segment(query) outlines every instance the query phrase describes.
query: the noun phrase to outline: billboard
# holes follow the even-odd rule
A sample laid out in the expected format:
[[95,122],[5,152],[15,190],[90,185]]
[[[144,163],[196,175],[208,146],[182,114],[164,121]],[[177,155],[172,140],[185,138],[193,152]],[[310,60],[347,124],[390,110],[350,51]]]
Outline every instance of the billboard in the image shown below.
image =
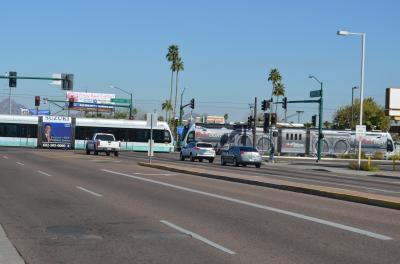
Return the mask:
[[71,121],[71,117],[59,116],[43,116],[41,127],[40,140],[42,148],[61,148],[65,149],[67,148],[71,148],[71,140],[72,134]]
[[[84,92],[77,92],[69,91],[65,94],[68,101],[71,97],[74,101],[74,105],[72,109],[76,110],[97,111],[109,111],[113,110],[115,103],[110,100],[115,98],[115,94],[96,93]],[[68,103],[65,104],[68,106]]]
[[385,105],[386,113],[388,116],[392,116],[396,117],[400,116],[400,88],[387,88],[386,91],[386,103]]

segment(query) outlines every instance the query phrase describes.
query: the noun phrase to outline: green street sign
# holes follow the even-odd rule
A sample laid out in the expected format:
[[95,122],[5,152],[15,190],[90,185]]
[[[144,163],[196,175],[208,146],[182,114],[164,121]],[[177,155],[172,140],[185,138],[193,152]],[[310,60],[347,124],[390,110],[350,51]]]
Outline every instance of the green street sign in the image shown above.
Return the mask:
[[321,97],[321,90],[313,90],[315,91],[310,91],[310,97],[313,97],[311,98],[316,97]]
[[116,103],[124,103],[128,104],[130,103],[130,99],[118,98],[113,98],[112,97],[111,102]]

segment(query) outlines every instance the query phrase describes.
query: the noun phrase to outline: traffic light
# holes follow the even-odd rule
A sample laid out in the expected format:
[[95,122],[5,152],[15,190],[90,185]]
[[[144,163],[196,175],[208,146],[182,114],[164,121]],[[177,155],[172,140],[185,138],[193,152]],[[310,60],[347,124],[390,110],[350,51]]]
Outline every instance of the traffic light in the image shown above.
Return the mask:
[[65,73],[61,74],[61,80],[62,78],[61,84],[62,82],[61,86],[62,90],[73,90],[73,79],[74,75],[72,74],[63,74]]
[[276,125],[277,121],[277,117],[276,113],[272,113],[271,116],[271,125]]
[[252,115],[251,117],[250,115],[248,118],[248,125],[247,123],[248,127],[248,128],[252,127],[253,119]]
[[[17,79],[15,78],[9,78],[9,85],[10,89],[12,87],[16,87],[17,85]],[[10,71],[8,74],[9,77],[17,77],[17,72],[13,71]]]
[[264,99],[261,103],[261,107],[262,111],[266,111],[267,107],[266,109],[267,101],[265,100]]
[[268,129],[270,125],[269,121],[271,120],[269,120],[270,114],[268,113],[264,113],[264,118],[263,129],[264,133],[267,133],[268,131]]
[[190,108],[193,109],[195,108],[195,100],[193,97],[190,102]]
[[284,97],[282,100],[282,108],[286,110],[287,108],[287,97]]
[[316,127],[316,123],[317,115],[313,115],[312,118],[312,126],[315,127]]
[[69,101],[68,107],[71,108],[74,106],[74,99],[75,98],[71,97],[67,100]]
[[35,96],[35,107],[39,107],[40,105],[40,96]]

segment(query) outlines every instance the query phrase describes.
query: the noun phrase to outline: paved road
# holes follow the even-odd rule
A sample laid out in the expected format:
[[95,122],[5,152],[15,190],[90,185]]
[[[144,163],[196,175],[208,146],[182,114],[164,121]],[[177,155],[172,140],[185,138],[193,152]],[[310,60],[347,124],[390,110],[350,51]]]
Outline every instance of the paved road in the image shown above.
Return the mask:
[[[179,161],[179,157],[178,154],[157,153],[153,160],[169,163],[180,164],[189,168],[194,166],[209,169],[215,171],[220,171],[224,173],[229,173],[233,172],[238,173],[245,173],[249,175],[279,179],[302,183],[326,186],[377,194],[399,197],[400,195],[400,179],[385,178],[381,178],[370,176],[352,176],[316,170],[299,170],[290,166],[283,166],[276,164],[268,164],[259,169],[252,166],[245,167],[223,166],[220,165],[220,159],[218,155],[213,164],[210,164],[206,161],[202,162],[191,162],[187,160],[183,162]],[[143,161],[148,159],[145,153],[125,153],[125,158],[131,159],[132,158],[140,159]],[[315,168],[313,165],[309,167]]]
[[122,154],[120,158],[82,155],[71,152],[12,149],[0,149],[0,222],[11,241],[27,263],[229,263],[398,263],[400,256],[400,211],[340,201],[319,197],[180,174],[170,173],[135,165],[140,159]]

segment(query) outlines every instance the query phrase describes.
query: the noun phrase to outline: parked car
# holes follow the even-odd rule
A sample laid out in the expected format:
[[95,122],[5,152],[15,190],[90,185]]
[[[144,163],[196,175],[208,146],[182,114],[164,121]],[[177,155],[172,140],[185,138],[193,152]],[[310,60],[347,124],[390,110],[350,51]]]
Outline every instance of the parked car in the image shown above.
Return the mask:
[[120,147],[121,145],[119,141],[116,141],[114,135],[110,134],[101,133],[97,133],[93,135],[92,140],[88,140],[86,144],[86,155],[90,155],[91,151],[93,151],[94,155],[98,155],[99,152],[105,152],[108,157],[112,151],[113,152],[115,157],[119,155]]
[[212,144],[208,143],[198,142],[192,142],[183,147],[180,152],[180,160],[184,161],[187,157],[188,158],[192,161],[199,160],[201,163],[204,159],[208,160],[211,164],[214,161],[215,157],[215,151],[213,148]]
[[231,163],[237,166],[241,165],[245,166],[250,165],[254,165],[258,168],[262,167],[261,166],[262,161],[262,157],[258,151],[258,150],[252,147],[242,146],[234,146],[226,150],[224,150],[221,155],[221,165],[226,165],[227,163]]

